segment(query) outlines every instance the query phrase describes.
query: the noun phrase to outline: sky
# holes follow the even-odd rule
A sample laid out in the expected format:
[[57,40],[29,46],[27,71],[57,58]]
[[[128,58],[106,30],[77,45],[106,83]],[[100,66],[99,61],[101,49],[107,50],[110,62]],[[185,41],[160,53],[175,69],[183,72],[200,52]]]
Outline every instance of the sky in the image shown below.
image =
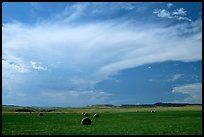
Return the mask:
[[159,102],[168,103],[202,103],[202,2],[2,2],[2,104],[7,105],[34,106],[61,107],[80,107],[93,105],[108,104],[118,105],[129,104],[151,104]]

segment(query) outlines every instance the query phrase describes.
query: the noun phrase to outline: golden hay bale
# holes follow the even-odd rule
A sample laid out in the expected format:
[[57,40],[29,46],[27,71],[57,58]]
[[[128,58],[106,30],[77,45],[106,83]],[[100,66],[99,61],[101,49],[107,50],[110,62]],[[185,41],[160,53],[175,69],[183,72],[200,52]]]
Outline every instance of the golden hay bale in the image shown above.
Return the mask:
[[94,117],[99,117],[99,114],[95,113],[97,114],[94,114]]
[[91,120],[87,117],[86,117],[82,119],[81,122],[82,125],[91,125]]
[[84,113],[84,116],[88,116],[88,113]]
[[157,111],[155,110],[151,110],[151,113],[155,113]]

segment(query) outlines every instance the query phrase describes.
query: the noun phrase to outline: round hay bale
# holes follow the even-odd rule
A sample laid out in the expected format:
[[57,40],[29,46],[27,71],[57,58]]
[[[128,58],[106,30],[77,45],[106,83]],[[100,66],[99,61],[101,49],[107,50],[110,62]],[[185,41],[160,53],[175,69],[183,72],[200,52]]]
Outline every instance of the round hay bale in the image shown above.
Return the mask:
[[88,113],[84,113],[84,116],[88,116]]
[[43,116],[43,113],[39,113],[39,116]]
[[152,109],[151,113],[155,113],[157,111],[153,110]]
[[91,120],[87,117],[86,117],[82,119],[81,122],[82,125],[91,125]]
[[99,114],[95,113],[97,114],[94,114],[94,117],[99,117]]

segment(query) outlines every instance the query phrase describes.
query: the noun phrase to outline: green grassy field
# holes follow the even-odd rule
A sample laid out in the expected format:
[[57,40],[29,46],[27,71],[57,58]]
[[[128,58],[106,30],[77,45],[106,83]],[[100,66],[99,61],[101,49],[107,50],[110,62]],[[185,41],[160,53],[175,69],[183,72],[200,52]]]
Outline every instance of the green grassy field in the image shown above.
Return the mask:
[[[202,106],[188,106],[184,107],[144,107],[112,108],[75,108],[57,109],[53,112],[44,113],[44,116],[38,116],[38,112],[30,114],[28,113],[16,113],[10,110],[9,111],[4,108],[2,110],[2,133],[6,135],[71,135],[202,135]],[[88,112],[92,123],[91,125],[81,125],[81,121],[84,116],[81,115],[82,112]],[[96,113],[99,113],[99,118],[95,118],[92,116]],[[156,110],[156,113],[151,113],[150,110]],[[137,109],[140,112],[136,112]]]

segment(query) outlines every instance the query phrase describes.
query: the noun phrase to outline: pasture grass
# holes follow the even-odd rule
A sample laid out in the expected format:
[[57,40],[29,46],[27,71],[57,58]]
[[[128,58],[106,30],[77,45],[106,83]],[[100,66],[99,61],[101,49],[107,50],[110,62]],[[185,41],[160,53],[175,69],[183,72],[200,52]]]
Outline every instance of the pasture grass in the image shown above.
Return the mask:
[[[44,113],[44,116],[38,116],[39,113],[31,113],[33,114],[25,113],[2,113],[2,133],[6,135],[202,135],[202,108],[197,108],[190,106],[192,107],[179,107],[175,108],[159,107],[151,108],[145,107],[137,108],[133,107],[125,108],[69,108],[56,110],[56,112],[50,112]],[[81,115],[82,112],[86,112],[90,113],[88,117],[92,120],[92,125],[81,125],[81,121],[84,116]],[[96,113],[99,113],[99,118],[95,118],[92,116]],[[150,110],[157,110],[157,113],[151,113]],[[140,112],[136,112],[137,109]]]

